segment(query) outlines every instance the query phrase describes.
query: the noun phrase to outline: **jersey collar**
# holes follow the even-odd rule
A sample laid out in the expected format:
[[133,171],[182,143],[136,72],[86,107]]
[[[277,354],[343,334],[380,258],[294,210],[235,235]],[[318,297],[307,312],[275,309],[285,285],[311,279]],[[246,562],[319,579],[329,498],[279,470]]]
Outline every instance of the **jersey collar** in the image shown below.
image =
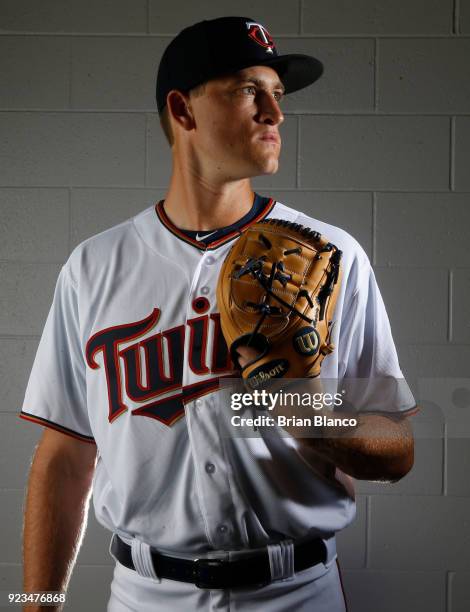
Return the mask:
[[[207,243],[198,241],[196,239],[189,236],[184,232],[173,224],[166,214],[163,204],[164,200],[158,201],[155,205],[155,210],[158,218],[163,225],[174,235],[181,240],[193,246],[202,251],[214,250],[239,236],[250,226],[266,217],[270,212],[274,206],[275,202],[272,198],[268,198],[266,203],[255,217],[250,219],[246,223],[234,224],[231,231],[212,241]],[[220,232],[217,229],[217,234]]]

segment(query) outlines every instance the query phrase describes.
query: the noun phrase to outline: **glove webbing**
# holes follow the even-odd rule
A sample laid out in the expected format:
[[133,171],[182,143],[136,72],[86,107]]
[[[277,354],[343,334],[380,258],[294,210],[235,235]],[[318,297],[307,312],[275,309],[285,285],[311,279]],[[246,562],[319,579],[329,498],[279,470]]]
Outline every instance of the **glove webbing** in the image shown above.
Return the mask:
[[[249,258],[246,264],[239,269],[233,276],[238,279],[249,273],[261,285],[266,292],[260,303],[246,302],[246,305],[260,311],[261,315],[247,343],[248,347],[260,328],[267,315],[280,315],[286,318],[292,313],[306,321],[311,325],[314,321],[298,310],[295,305],[300,298],[306,298],[311,308],[313,308],[313,303],[309,294],[304,288],[298,291],[293,304],[289,304],[275,293],[272,288],[273,283],[276,279],[285,287],[288,281],[292,279],[292,275],[285,273],[283,262],[273,262],[269,276],[263,272],[263,263],[267,260],[266,255],[258,258]],[[327,298],[331,293],[338,276],[341,251],[336,250],[331,259],[331,268],[327,274],[326,282],[319,291],[317,299],[320,305],[319,320],[323,319]],[[280,303],[288,310],[287,314],[283,313],[282,309],[267,303],[269,297]],[[334,247],[328,242],[315,256],[320,260],[320,253],[331,251]],[[259,239],[265,246],[268,251],[273,246],[264,235],[260,234]],[[302,248],[298,247],[283,252],[284,256],[296,253],[301,254]],[[317,240],[320,235],[307,229]]]

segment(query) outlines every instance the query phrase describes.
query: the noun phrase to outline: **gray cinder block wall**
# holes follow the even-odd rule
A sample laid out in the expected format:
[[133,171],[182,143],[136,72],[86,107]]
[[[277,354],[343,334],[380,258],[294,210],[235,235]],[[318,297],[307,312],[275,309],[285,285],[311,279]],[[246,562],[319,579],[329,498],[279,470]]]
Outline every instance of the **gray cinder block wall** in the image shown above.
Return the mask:
[[[389,313],[403,368],[424,409],[414,420],[417,436],[415,469],[397,485],[358,482],[358,514],[356,522],[338,537],[340,563],[352,612],[461,612],[468,609],[470,573],[470,445],[455,420],[450,425],[442,419],[442,410],[468,418],[468,365],[470,361],[470,251],[468,247],[470,172],[470,0],[335,0],[249,1],[115,0],[0,0],[0,233],[1,307],[0,316],[2,398],[0,408],[0,509],[1,517],[0,592],[20,589],[20,539],[23,492],[32,450],[40,432],[37,426],[17,421],[18,411],[59,268],[77,242],[136,213],[164,194],[170,171],[170,154],[159,128],[153,96],[156,65],[170,36],[192,21],[236,13],[250,16],[269,26],[281,50],[317,54],[326,64],[325,76],[313,87],[286,98],[282,166],[274,177],[255,179],[256,189],[348,230],[362,243],[373,262]],[[104,610],[113,567],[107,554],[108,536],[91,517],[70,590],[70,610]]]

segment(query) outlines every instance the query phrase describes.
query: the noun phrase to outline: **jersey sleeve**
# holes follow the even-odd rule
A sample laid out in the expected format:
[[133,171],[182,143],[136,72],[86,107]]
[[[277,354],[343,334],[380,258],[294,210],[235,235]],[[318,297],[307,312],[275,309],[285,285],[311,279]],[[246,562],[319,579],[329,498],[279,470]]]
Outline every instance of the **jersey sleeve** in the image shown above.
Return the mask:
[[354,409],[363,412],[399,412],[408,416],[420,411],[401,370],[387,312],[370,261],[365,257],[356,279],[356,288],[348,306],[343,311],[344,316],[341,327],[340,342],[343,348],[342,360],[343,375],[339,377],[346,388],[345,399]]
[[19,417],[49,427],[86,442],[94,443],[87,412],[86,375],[86,366],[80,340],[77,292],[66,266],[61,269],[56,285],[52,304],[40,340],[29,379],[22,408]]

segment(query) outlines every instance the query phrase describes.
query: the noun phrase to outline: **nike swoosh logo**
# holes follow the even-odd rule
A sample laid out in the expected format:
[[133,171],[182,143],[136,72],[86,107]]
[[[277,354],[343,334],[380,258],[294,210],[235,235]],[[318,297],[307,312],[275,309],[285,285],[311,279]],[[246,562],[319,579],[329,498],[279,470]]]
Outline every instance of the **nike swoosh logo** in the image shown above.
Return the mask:
[[217,230],[216,230],[209,233],[208,234],[200,235],[197,232],[195,238],[197,241],[201,241],[209,237],[217,232]]

